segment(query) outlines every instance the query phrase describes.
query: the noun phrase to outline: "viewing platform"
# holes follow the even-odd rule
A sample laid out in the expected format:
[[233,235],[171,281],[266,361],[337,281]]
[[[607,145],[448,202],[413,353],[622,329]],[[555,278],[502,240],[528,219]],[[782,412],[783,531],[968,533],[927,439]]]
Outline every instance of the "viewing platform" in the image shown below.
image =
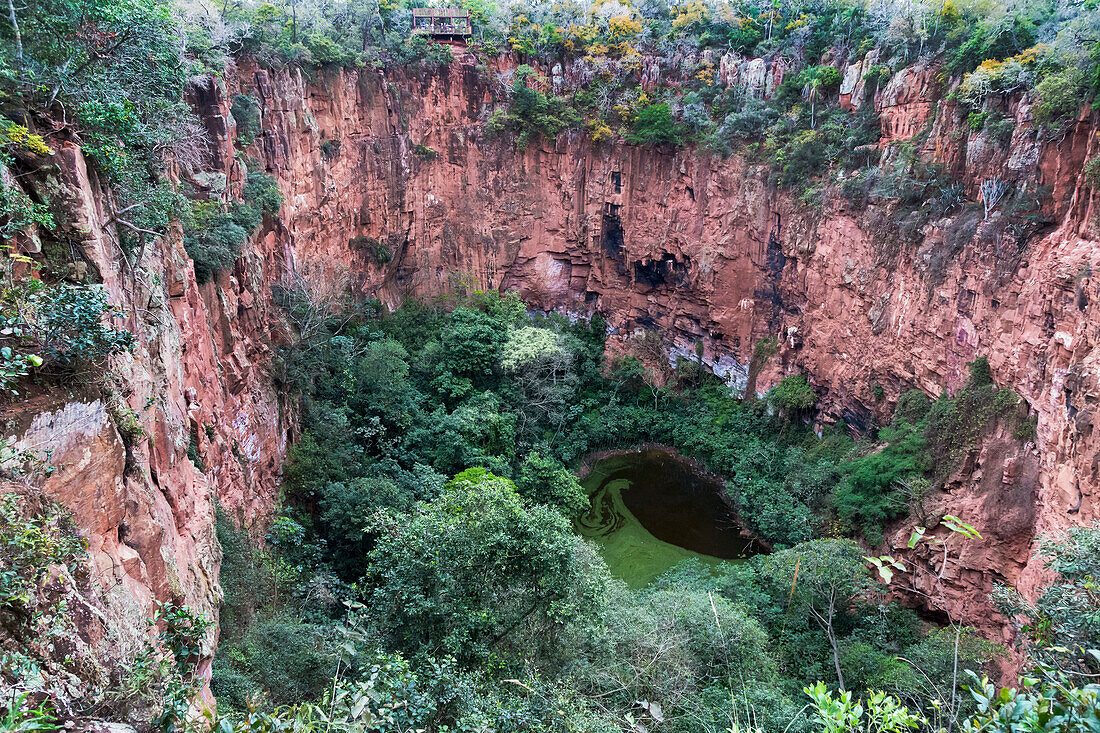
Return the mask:
[[464,42],[473,34],[468,10],[457,8],[413,8],[413,21],[412,28],[413,32],[425,33],[434,39]]

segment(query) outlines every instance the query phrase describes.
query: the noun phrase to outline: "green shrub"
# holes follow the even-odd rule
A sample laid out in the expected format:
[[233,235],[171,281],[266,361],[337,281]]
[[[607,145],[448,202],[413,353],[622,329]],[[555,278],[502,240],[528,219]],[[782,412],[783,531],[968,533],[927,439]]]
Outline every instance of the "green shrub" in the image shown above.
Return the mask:
[[1075,69],[1061,69],[1045,75],[1035,87],[1035,101],[1032,109],[1036,122],[1044,126],[1053,127],[1078,114],[1085,101],[1082,97],[1082,89]]
[[961,74],[972,71],[987,59],[1006,59],[1034,45],[1036,41],[1036,28],[1034,23],[1022,14],[1014,14],[1009,22],[1001,22],[994,24],[979,22],[961,28],[954,34],[962,36],[964,40],[950,53],[947,67],[951,74]]
[[976,132],[984,129],[987,120],[989,116],[989,112],[971,112],[967,118],[967,123],[971,130]]
[[825,141],[820,133],[812,130],[803,130],[795,135],[776,151],[773,160],[773,169],[780,173],[780,182],[783,186],[790,187],[804,183],[819,171],[827,160]]
[[192,431],[189,437],[187,452],[188,458],[199,471],[205,473],[207,468],[203,459],[199,445],[198,437],[196,432]]
[[838,88],[842,80],[842,75],[837,68],[827,65],[820,65],[812,67],[801,72],[798,78],[798,82],[800,86],[808,85],[825,93],[830,93]]
[[375,260],[379,265],[384,265],[392,261],[394,254],[389,245],[385,242],[370,236],[360,235],[349,240],[349,246],[354,250],[366,250]]
[[653,103],[640,108],[630,130],[625,137],[631,143],[637,145],[667,145],[678,146],[682,144],[682,137],[675,123],[669,103]]
[[427,146],[417,143],[414,147],[413,151],[415,155],[426,160],[434,160],[437,156],[437,152],[433,149]]
[[1083,168],[1084,179],[1087,185],[1095,191],[1100,191],[1100,155],[1090,158],[1085,164]]
[[448,45],[431,41],[424,35],[420,33],[413,33],[400,47],[396,55],[399,62],[407,64],[417,62],[423,62],[428,65],[447,66],[453,63],[453,55]]
[[253,170],[248,173],[243,192],[244,200],[232,202],[226,211],[219,202],[193,201],[184,228],[184,247],[194,264],[197,280],[201,283],[207,282],[218,272],[231,268],[239,257],[243,244],[259,227],[265,213],[272,214],[277,212],[282,202],[282,196],[274,177],[260,170]]
[[47,205],[33,201],[18,186],[8,186],[0,182],[0,239],[10,241],[17,235],[33,227],[41,227],[45,229],[51,229],[54,225],[54,220]]
[[327,139],[320,142],[319,148],[323,158],[330,161],[336,159],[339,155],[342,145],[342,141],[338,139]]
[[[191,215],[184,229],[184,247],[194,263],[196,277],[200,283],[207,282],[218,272],[232,267],[239,255],[244,242],[249,235],[249,231],[238,223],[230,212],[222,210],[221,205],[216,203],[197,202],[192,205]],[[246,218],[250,221],[255,219],[254,210],[243,210],[237,207],[237,213],[252,214]]]
[[863,77],[864,84],[867,89],[873,88],[877,89],[881,84],[889,79],[891,75],[890,68],[882,64],[876,64],[869,67]]
[[777,337],[773,336],[759,339],[754,346],[752,359],[762,364],[766,362],[777,352],[779,344]]
[[816,404],[816,396],[806,379],[803,375],[791,375],[783,379],[769,391],[768,397],[783,409],[792,412],[797,412],[811,408]]
[[552,506],[568,517],[578,516],[589,509],[589,500],[585,491],[577,481],[575,475],[556,462],[534,452],[529,454],[521,467],[515,486],[522,497],[531,501]]
[[335,628],[328,624],[304,623],[292,614],[276,614],[270,617],[260,618],[250,625],[242,639],[225,649],[223,655],[229,674],[222,677],[223,691],[233,694],[242,676],[249,680],[252,690],[263,690],[276,705],[296,704],[320,699],[327,687],[331,686],[336,671],[338,655],[338,636]]
[[522,65],[516,69],[507,111],[497,110],[490,119],[487,128],[491,133],[499,133],[505,130],[511,130],[518,133],[516,141],[518,149],[525,149],[532,140],[541,136],[548,139],[556,138],[563,130],[576,126],[582,120],[575,109],[564,98],[527,87],[527,80],[536,73],[530,66]]
[[30,621],[26,614],[41,581],[51,565],[64,565],[73,573],[86,555],[86,544],[77,532],[67,512],[51,501],[43,499],[40,508],[27,496],[9,493],[0,498],[0,596],[0,607],[24,621]]
[[304,43],[309,52],[310,59],[316,66],[341,65],[346,64],[352,60],[353,56],[342,48],[327,35],[315,32],[306,36]]
[[249,147],[261,131],[261,107],[253,96],[245,94],[239,94],[234,97],[230,111],[236,124],[237,132],[236,142],[242,147]]
[[40,346],[39,353],[46,364],[68,369],[92,367],[101,363],[107,356],[130,349],[132,345],[132,334],[124,330],[111,328],[103,322],[119,316],[117,307],[108,303],[106,290],[101,286],[93,286],[63,284],[42,289],[30,297],[32,317],[27,327],[28,334]]
[[991,139],[1003,148],[1007,147],[1011,140],[1016,127],[1016,120],[1010,117],[996,116],[987,120],[985,124],[985,129],[990,139]]
[[1020,399],[1010,389],[998,390],[993,384],[988,363],[983,357],[971,365],[971,378],[954,399],[944,396],[933,403],[927,418],[927,431],[929,455],[935,466],[937,479],[943,480],[965,456],[977,448],[983,435],[991,423],[1001,415],[1016,407]]
[[244,201],[263,213],[276,214],[284,201],[276,179],[269,174],[252,166],[253,170],[249,171],[243,191]]
[[[71,641],[80,635],[72,614],[67,612],[66,599],[78,594],[87,577],[86,545],[66,510],[40,494],[23,491],[0,495],[0,619],[6,648],[2,656],[5,677],[17,687],[31,688],[38,699],[60,693],[79,699],[74,693],[89,697],[100,690],[71,688],[65,682],[85,672],[91,659]],[[8,727],[13,732],[34,733],[42,729],[26,726]],[[20,702],[13,692],[5,698],[8,705]],[[17,711],[9,708],[6,724],[10,724]],[[86,687],[94,687],[89,679]]]
[[379,244],[379,239],[365,235],[358,235],[349,239],[348,244],[349,248],[356,250],[374,250]]
[[898,422],[883,432],[883,438],[889,441],[882,449],[851,462],[848,467],[848,474],[837,488],[833,505],[838,515],[850,528],[861,531],[874,544],[886,522],[903,515],[908,511],[908,498],[903,485],[906,480],[922,473],[927,467],[924,457],[925,441],[920,427]]

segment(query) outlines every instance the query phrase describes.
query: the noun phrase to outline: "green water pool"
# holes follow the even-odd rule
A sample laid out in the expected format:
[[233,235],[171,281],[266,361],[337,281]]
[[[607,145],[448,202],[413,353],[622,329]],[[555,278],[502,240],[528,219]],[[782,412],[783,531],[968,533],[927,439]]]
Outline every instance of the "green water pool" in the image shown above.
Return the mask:
[[650,449],[617,454],[599,461],[581,483],[589,491],[592,509],[576,521],[577,532],[594,541],[612,572],[633,588],[641,588],[679,562],[695,558],[710,566],[744,559],[761,549],[744,533],[735,513],[724,498],[722,483],[666,451]]

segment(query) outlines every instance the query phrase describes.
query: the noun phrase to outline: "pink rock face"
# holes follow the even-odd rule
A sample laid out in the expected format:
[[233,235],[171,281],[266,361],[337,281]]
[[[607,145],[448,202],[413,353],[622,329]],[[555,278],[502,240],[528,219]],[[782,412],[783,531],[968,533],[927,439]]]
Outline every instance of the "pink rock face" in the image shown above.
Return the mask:
[[[609,350],[626,349],[637,329],[659,329],[669,350],[690,353],[701,340],[706,361],[736,385],[762,391],[788,373],[804,372],[818,391],[822,420],[844,419],[859,429],[888,418],[898,395],[913,387],[934,394],[959,389],[975,356],[988,355],[997,384],[1016,390],[1039,421],[1034,441],[1020,441],[1002,431],[989,438],[936,496],[933,514],[956,513],[984,534],[941,579],[934,558],[914,557],[913,584],[936,590],[934,602],[908,592],[910,600],[1004,638],[1004,623],[991,610],[987,595],[994,582],[1008,582],[1033,595],[1044,575],[1034,550],[1039,534],[1098,519],[1098,340],[1092,192],[1080,182],[1081,165],[1097,148],[1090,121],[1079,121],[1062,140],[1038,141],[1019,107],[1018,130],[1005,150],[973,144],[938,99],[934,67],[897,73],[877,98],[886,140],[905,139],[928,127],[921,152],[964,182],[971,202],[986,177],[1043,187],[1042,213],[1051,223],[1022,245],[982,213],[952,211],[944,220],[924,221],[882,203],[858,210],[841,198],[811,210],[767,183],[767,171],[735,158],[593,143],[575,131],[517,152],[510,140],[487,138],[483,124],[493,107],[493,71],[460,54],[448,69],[318,71],[311,82],[297,71],[265,71],[244,63],[221,84],[195,89],[192,100],[212,135],[210,167],[238,191],[245,171],[235,159],[229,101],[236,93],[251,93],[263,106],[262,133],[247,153],[278,178],[284,207],[246,247],[233,272],[199,286],[177,234],[147,248],[133,268],[121,266],[99,188],[75,146],[60,150],[66,228],[93,262],[136,337],[135,354],[115,360],[120,404],[137,412],[148,435],[123,443],[103,402],[65,398],[22,415],[22,427],[74,455],[46,484],[47,491],[72,509],[89,536],[103,587],[121,588],[137,619],[158,599],[175,598],[212,613],[219,597],[213,501],[247,524],[262,520],[272,506],[293,426],[293,407],[272,378],[274,349],[289,338],[270,289],[288,278],[323,288],[343,284],[390,304],[470,288],[514,288],[534,307],[606,316],[612,328]],[[724,73],[763,93],[785,73],[776,63],[722,61]],[[778,354],[749,376],[754,343],[766,336],[779,336]],[[388,244],[393,261],[379,264],[370,248],[351,246],[361,236]],[[892,528],[886,543],[896,549],[907,540],[911,522]],[[193,441],[206,467],[201,472],[186,456]],[[860,92],[855,74],[845,83],[850,103]],[[874,400],[873,385],[884,387],[885,400]]]
[[931,117],[937,101],[941,96],[937,78],[940,70],[936,65],[923,62],[899,71],[888,82],[882,92],[877,105],[882,117],[883,142],[906,140],[919,133]]
[[[235,271],[199,288],[178,232],[145,248],[129,265],[120,261],[116,232],[105,224],[104,194],[77,147],[68,144],[56,152],[59,176],[50,189],[60,230],[79,245],[124,317],[120,324],[135,335],[133,352],[112,358],[107,377],[112,391],[100,394],[88,387],[86,397],[64,390],[3,408],[8,437],[45,459],[55,470],[34,480],[45,494],[65,506],[88,541],[92,580],[107,602],[108,632],[85,630],[88,636],[102,639],[101,658],[118,662],[122,651],[112,639],[131,644],[145,636],[157,601],[189,605],[196,612],[215,620],[221,591],[217,581],[221,555],[214,528],[214,500],[219,500],[230,516],[247,524],[263,523],[272,508],[291,429],[286,400],[272,385],[270,368],[272,348],[281,339],[281,321],[270,305],[269,280],[264,277],[264,264],[253,251],[242,258]],[[115,419],[129,409],[142,427],[123,440]],[[217,634],[212,629],[204,643],[200,674],[207,676]],[[201,457],[202,471],[187,456],[192,442]]]

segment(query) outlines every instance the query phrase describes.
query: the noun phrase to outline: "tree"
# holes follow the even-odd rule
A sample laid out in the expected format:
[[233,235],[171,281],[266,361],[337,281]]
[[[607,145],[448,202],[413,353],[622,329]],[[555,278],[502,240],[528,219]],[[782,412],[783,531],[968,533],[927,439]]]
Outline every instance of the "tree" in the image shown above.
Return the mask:
[[645,106],[639,109],[631,131],[625,136],[629,142],[636,145],[679,145],[683,142],[681,136],[675,125],[670,105],[666,103],[658,103]]
[[521,466],[519,477],[516,482],[519,493],[530,501],[551,506],[559,510],[567,517],[575,517],[587,511],[590,505],[588,497],[582,486],[578,483],[574,474],[553,460],[542,456],[537,452],[532,452]]
[[1093,676],[1100,671],[1100,657],[1094,650],[1100,649],[1100,595],[1097,591],[1096,578],[1100,577],[1100,525],[1072,528],[1061,537],[1046,540],[1041,544],[1040,553],[1046,560],[1047,566],[1057,574],[1055,581],[1043,591],[1034,605],[1028,604],[1012,589],[1002,587],[995,590],[994,599],[1006,615],[1026,618],[1028,622],[1023,629],[1030,644],[1029,652],[1035,658],[1073,673]]
[[845,689],[838,644],[834,623],[838,615],[844,613],[861,590],[867,577],[863,554],[856,542],[846,539],[821,539],[800,544],[791,549],[778,552],[761,561],[762,576],[769,578],[774,590],[788,595],[788,611],[808,614],[826,635],[832,652],[835,670],[841,690]]
[[451,314],[447,325],[440,334],[442,349],[442,365],[454,375],[478,379],[492,374],[498,360],[498,355],[506,337],[506,330],[490,314],[474,309],[464,307],[455,309]]
[[556,428],[566,419],[579,381],[573,369],[574,354],[562,344],[563,338],[548,328],[526,327],[512,330],[501,352],[501,366],[505,373],[511,376],[523,397],[526,404],[520,414],[525,427],[529,413],[534,417],[544,419]]
[[411,659],[450,654],[471,668],[494,661],[502,663],[552,641],[559,623],[587,610],[586,601],[574,597],[574,589],[582,585],[582,566],[576,554],[576,540],[566,519],[553,508],[525,505],[511,482],[477,467],[456,475],[436,502],[421,505],[413,513],[380,515],[372,527],[378,542],[368,557],[370,564],[364,580],[373,620],[380,632]]

